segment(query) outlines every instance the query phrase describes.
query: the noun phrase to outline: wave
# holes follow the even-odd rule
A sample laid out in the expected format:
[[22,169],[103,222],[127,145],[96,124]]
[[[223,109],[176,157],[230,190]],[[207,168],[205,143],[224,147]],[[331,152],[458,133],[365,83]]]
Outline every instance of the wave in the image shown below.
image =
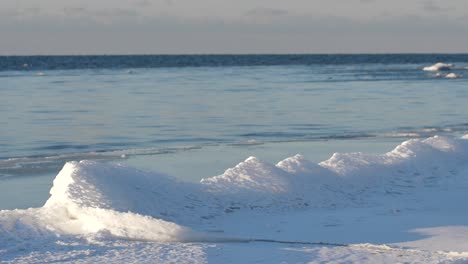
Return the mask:
[[35,71],[58,70],[89,69],[95,70],[112,69],[132,69],[188,67],[212,67],[245,66],[249,67],[260,66],[289,65],[343,65],[366,64],[395,64],[418,63],[425,63],[435,60],[461,62],[468,62],[468,54],[339,54],[335,55],[325,54],[302,54],[298,55],[288,54],[253,54],[251,55],[103,55],[81,56],[0,56],[0,72],[5,71]]
[[[394,139],[399,139],[422,138],[437,135],[444,135],[449,136],[460,135],[468,133],[468,123],[461,123],[442,126],[422,127],[403,127],[398,129],[393,132],[347,132],[332,134],[325,134],[316,128],[320,125],[297,124],[293,127],[297,132],[292,133],[278,132],[260,132],[237,135],[233,137],[241,139],[236,141],[226,140],[198,139],[200,138],[190,139],[156,141],[159,143],[181,144],[170,147],[162,147],[115,149],[119,147],[127,147],[131,144],[119,143],[116,145],[108,144],[99,146],[102,150],[85,152],[89,149],[95,148],[95,146],[66,144],[58,144],[45,146],[37,149],[39,151],[44,151],[53,150],[60,151],[69,150],[82,152],[53,155],[7,158],[0,161],[0,178],[28,175],[29,176],[55,172],[61,168],[67,161],[80,160],[117,161],[138,156],[145,156],[170,154],[215,146],[225,146],[248,147],[269,144],[296,142],[308,142],[338,140]],[[106,146],[110,150],[105,150]]]
[[[237,141],[201,139],[173,140],[166,142],[183,144],[187,143],[190,145],[183,145],[170,147],[148,148],[138,148],[116,149],[117,147],[128,146],[130,144],[120,143],[116,145],[109,144],[102,146],[103,150],[95,151],[38,156],[7,158],[0,161],[0,178],[13,177],[27,175],[29,176],[50,173],[57,171],[68,161],[79,160],[117,161],[137,156],[158,155],[170,154],[215,146],[225,146],[248,147],[269,144],[296,142],[307,142],[337,140],[395,139],[423,138],[438,135],[460,135],[468,133],[468,123],[461,123],[442,126],[424,127],[420,128],[402,127],[393,132],[351,132],[332,134],[324,134],[316,130],[318,125],[297,124],[293,129],[299,131],[294,133],[274,132],[261,132],[238,135],[233,136],[242,139]],[[66,150],[86,150],[94,147],[69,144],[58,144],[40,147],[36,150],[55,150],[59,151]],[[105,151],[106,146],[111,149]]]
[[468,123],[462,123],[458,124],[451,124],[440,126],[414,127],[415,128],[406,127],[400,128],[395,131],[386,132],[374,131],[360,132],[354,131],[335,133],[329,133],[325,134],[321,129],[316,126],[308,126],[307,124],[295,125],[291,128],[294,132],[276,132],[274,131],[250,133],[235,135],[244,138],[248,138],[252,140],[261,139],[263,143],[280,142],[308,141],[323,140],[338,140],[376,138],[402,138],[425,137],[433,136],[437,134],[462,133],[463,134],[468,132]]
[[0,210],[0,244],[15,247],[19,241],[53,239],[70,236],[91,240],[102,239],[116,239],[169,242],[174,241],[231,241],[236,239],[195,231],[196,227],[205,226],[214,221],[237,211],[284,212],[309,208],[361,206],[375,201],[374,195],[380,196],[409,194],[418,188],[426,188],[454,181],[460,173],[468,170],[468,134],[460,138],[437,136],[424,139],[412,139],[404,142],[388,153],[376,155],[361,153],[336,153],[329,159],[318,164],[309,161],[299,154],[285,159],[274,165],[252,157],[227,170],[221,175],[203,179],[198,183],[181,182],[165,174],[145,172],[126,166],[93,161],[67,162],[54,180],[49,198],[43,207],[24,210]]
[[25,157],[11,158],[0,160],[0,175],[4,178],[25,175],[35,175],[59,170],[66,162],[76,160],[94,160],[105,161],[126,159],[131,156],[158,155],[175,153],[181,151],[185,151],[202,148],[202,146],[182,146],[178,147],[148,148],[99,151],[53,155],[51,156],[39,156]]

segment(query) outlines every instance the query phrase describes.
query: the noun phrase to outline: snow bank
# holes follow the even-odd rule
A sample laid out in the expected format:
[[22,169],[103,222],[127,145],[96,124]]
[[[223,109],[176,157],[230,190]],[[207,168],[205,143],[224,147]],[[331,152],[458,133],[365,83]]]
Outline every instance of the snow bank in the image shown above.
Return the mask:
[[448,64],[440,62],[431,66],[425,67],[422,69],[425,71],[446,71],[450,70],[455,66],[452,64]]
[[404,195],[412,192],[416,189],[429,187],[449,181],[460,172],[467,171],[468,157],[468,135],[458,139],[438,136],[425,139],[412,139],[404,142],[388,153],[377,155],[358,153],[336,153],[329,159],[318,164],[309,161],[300,155],[290,157],[276,164],[271,164],[252,157],[227,170],[221,175],[204,179],[198,185],[179,182],[163,174],[143,172],[126,166],[90,161],[68,162],[54,180],[49,199],[42,208],[24,210],[0,211],[0,244],[9,244],[32,239],[53,239],[57,236],[71,236],[115,238],[130,240],[157,241],[199,241],[215,239],[182,226],[209,226],[217,217],[224,217],[238,210],[282,211],[297,208],[355,206],[373,202],[373,195]]
[[318,164],[308,161],[301,155],[287,158],[275,165],[267,163],[251,157],[228,170],[223,174],[215,177],[203,179],[200,184],[205,185],[204,189],[216,193],[217,197],[227,202],[236,203],[237,207],[256,208],[275,207],[273,208],[311,207],[346,206],[372,202],[366,197],[366,193],[396,193],[403,194],[411,191],[415,188],[423,188],[444,180],[448,176],[463,168],[468,160],[468,147],[466,139],[453,139],[446,137],[436,136],[424,140],[418,139],[407,140],[388,153],[377,155],[358,153],[336,153],[329,159]]
[[286,193],[289,189],[289,182],[287,173],[274,165],[263,162],[254,157],[248,157],[245,161],[240,163],[236,166],[225,171],[226,172],[222,175],[210,178],[202,179],[201,183],[221,193],[237,193],[245,191],[248,191],[260,193]]
[[[201,194],[194,185],[179,182],[165,174],[144,172],[136,169],[116,164],[108,164],[92,161],[83,161],[79,162],[68,162],[57,176],[50,191],[51,196],[44,206],[45,207],[89,208],[96,208],[107,209],[122,212],[130,212],[153,217],[170,219],[170,216],[179,216],[180,205],[188,196],[192,196],[195,201],[194,195]],[[194,201],[193,206],[197,205]]]
[[122,213],[116,211],[97,208],[76,208],[72,211],[65,207],[49,208],[44,207],[24,210],[6,211],[0,212],[0,232],[2,235],[0,239],[0,244],[4,246],[18,243],[21,241],[38,241],[38,243],[64,236],[73,236],[84,237],[88,239],[99,238],[109,239],[116,238],[128,240],[169,242],[174,241],[190,241],[196,234],[186,228],[173,223],[157,219],[128,212]]
[[[88,161],[67,163],[57,176],[50,192],[51,196],[43,207],[24,210],[0,211],[0,233],[9,235],[2,238],[10,241],[17,239],[30,240],[28,239],[68,235],[91,237],[118,238],[130,240],[157,241],[187,241],[192,240],[199,235],[189,229],[168,221],[161,220],[156,216],[169,212],[163,210],[171,207],[173,203],[178,203],[176,191],[184,185],[177,184],[165,176],[156,174],[148,174],[117,165],[109,165]],[[173,200],[158,199],[164,197],[168,197],[171,191]]]

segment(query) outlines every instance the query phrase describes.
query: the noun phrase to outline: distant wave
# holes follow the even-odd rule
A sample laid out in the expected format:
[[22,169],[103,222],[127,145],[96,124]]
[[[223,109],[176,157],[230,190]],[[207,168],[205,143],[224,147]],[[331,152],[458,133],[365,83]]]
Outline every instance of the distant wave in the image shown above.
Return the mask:
[[310,127],[302,126],[294,127],[295,129],[301,131],[287,132],[275,132],[271,131],[265,132],[259,132],[242,134],[237,136],[251,139],[252,140],[261,139],[263,143],[278,142],[310,141],[321,140],[345,140],[373,138],[408,138],[433,136],[437,134],[463,133],[468,133],[468,123],[463,123],[459,124],[454,124],[442,126],[415,128],[402,128],[396,131],[392,132],[346,132],[331,134],[325,134],[321,133],[321,129],[314,126]]
[[[415,138],[422,138],[437,135],[441,135],[464,134],[468,133],[468,123],[462,123],[436,127],[410,128],[402,128],[394,132],[356,133],[347,133],[327,135],[318,133],[320,129],[316,130],[319,125],[312,125],[308,128],[307,125],[297,125],[301,132],[263,132],[249,133],[235,136],[245,139],[234,141],[216,141],[208,139],[199,138],[182,140],[178,141],[177,139],[172,140],[154,141],[158,143],[179,143],[179,146],[167,147],[137,148],[128,148],[128,144],[122,143],[116,146],[108,145],[109,150],[105,150],[105,145],[97,145],[103,150],[95,151],[85,151],[98,146],[85,146],[65,144],[59,144],[41,147],[36,150],[62,150],[83,151],[81,152],[53,155],[7,158],[0,161],[0,177],[12,177],[24,175],[36,175],[54,172],[60,169],[65,162],[76,160],[87,160],[116,161],[136,156],[157,155],[163,155],[181,152],[213,146],[227,145],[229,146],[244,147],[278,143],[323,141],[334,140],[356,140],[376,138],[400,138],[404,139]],[[125,147],[121,149],[114,149],[121,146]]]
[[158,155],[178,152],[201,148],[201,146],[181,146],[179,147],[149,148],[132,149],[85,152],[79,153],[63,154],[47,156],[20,157],[16,158],[11,158],[0,160],[0,177],[10,177],[24,175],[37,175],[43,173],[47,173],[58,170],[62,167],[65,162],[76,160],[99,160],[104,161],[125,159],[131,156]]
[[251,139],[249,140],[243,141],[232,143],[229,145],[236,146],[246,146],[261,145],[265,143],[262,142],[257,140]]
[[125,74],[134,74],[134,69],[143,68],[182,67],[218,67],[241,66],[262,66],[285,65],[315,65],[319,64],[328,65],[369,64],[406,64],[410,63],[414,64],[429,63],[435,60],[440,61],[468,62],[468,54],[335,54],[286,54],[282,55],[274,54],[261,54],[257,55],[123,55],[101,56],[97,55],[91,56],[0,56],[0,71],[35,71],[58,70],[83,69],[131,69]]

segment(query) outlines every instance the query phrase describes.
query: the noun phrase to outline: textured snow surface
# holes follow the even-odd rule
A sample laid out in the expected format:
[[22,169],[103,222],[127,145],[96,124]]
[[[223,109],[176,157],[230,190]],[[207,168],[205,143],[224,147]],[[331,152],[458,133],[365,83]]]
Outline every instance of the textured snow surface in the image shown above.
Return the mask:
[[181,182],[161,173],[151,173],[124,166],[93,161],[68,162],[54,180],[50,198],[43,207],[24,210],[0,210],[0,262],[13,263],[69,262],[78,263],[113,262],[194,263],[273,263],[332,262],[381,263],[410,262],[431,263],[468,261],[468,206],[465,202],[468,197],[468,135],[460,138],[435,137],[405,141],[390,152],[378,155],[359,153],[336,153],[329,159],[318,164],[309,161],[301,155],[296,155],[272,165],[252,156],[219,176],[204,179],[198,184]]

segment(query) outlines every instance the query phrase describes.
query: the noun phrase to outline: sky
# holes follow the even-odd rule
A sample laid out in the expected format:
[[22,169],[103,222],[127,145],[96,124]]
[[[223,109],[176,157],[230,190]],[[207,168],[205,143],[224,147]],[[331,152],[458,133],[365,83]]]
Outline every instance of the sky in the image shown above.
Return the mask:
[[228,53],[232,54],[277,53],[468,53],[468,0],[280,0],[66,0],[0,0],[0,55],[115,54],[211,54]]

